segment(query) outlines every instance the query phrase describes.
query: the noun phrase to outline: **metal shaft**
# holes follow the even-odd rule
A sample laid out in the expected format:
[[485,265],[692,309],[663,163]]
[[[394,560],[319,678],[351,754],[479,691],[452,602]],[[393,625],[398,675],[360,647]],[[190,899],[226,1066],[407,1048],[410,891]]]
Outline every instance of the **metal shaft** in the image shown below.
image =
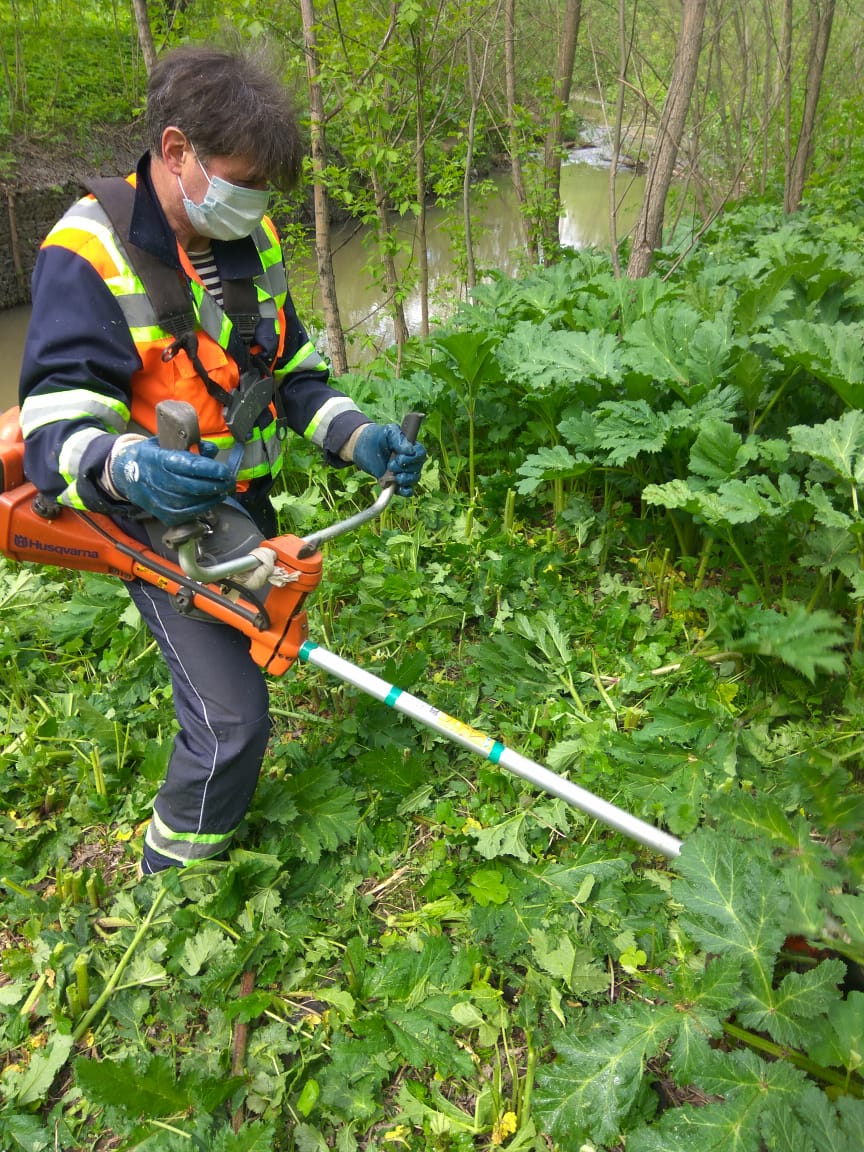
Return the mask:
[[422,700],[312,642],[305,642],[299,650],[300,660],[328,672],[494,764],[500,765],[544,791],[560,798],[573,806],[649,848],[671,858],[680,854],[682,842],[527,758]]

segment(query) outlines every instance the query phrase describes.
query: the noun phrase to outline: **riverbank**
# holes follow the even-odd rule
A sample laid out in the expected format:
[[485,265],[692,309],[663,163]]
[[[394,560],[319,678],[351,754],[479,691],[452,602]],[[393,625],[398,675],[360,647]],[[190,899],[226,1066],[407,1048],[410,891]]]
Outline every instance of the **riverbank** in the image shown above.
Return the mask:
[[3,153],[11,159],[0,165],[0,196],[5,203],[6,212],[0,211],[0,311],[27,304],[30,300],[30,276],[42,239],[67,207],[85,191],[87,181],[97,175],[125,175],[134,168],[137,158],[145,148],[143,124],[90,128],[85,139],[70,136],[45,142],[16,137],[3,143]]

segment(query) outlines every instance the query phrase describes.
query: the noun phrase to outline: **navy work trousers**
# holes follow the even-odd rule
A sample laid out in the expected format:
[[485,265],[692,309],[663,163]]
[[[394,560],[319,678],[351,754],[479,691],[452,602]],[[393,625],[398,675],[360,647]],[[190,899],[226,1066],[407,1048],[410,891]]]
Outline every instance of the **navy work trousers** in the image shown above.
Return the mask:
[[267,685],[263,673],[250,656],[248,639],[227,624],[177,612],[169,594],[137,580],[126,587],[157,642],[170,670],[176,715],[179,724],[165,780],[154,801],[153,817],[146,833],[142,868],[145,874],[215,856],[227,848],[253,797],[270,732]]

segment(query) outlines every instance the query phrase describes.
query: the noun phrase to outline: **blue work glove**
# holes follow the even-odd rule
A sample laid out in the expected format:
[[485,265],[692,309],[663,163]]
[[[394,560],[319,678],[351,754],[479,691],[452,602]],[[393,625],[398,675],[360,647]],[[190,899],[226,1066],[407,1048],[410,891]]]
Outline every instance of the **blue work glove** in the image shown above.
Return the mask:
[[396,491],[403,496],[411,496],[418,480],[426,457],[426,451],[422,444],[409,441],[404,435],[397,424],[383,424],[371,423],[361,429],[353,451],[353,462],[360,469],[379,479],[389,470],[393,472],[396,482]]
[[218,450],[216,445],[204,440],[199,444],[199,454],[184,450],[161,448],[156,437],[123,444],[109,462],[110,480],[121,496],[167,525],[178,525],[212,508],[234,489],[236,477],[228,465],[212,458]]

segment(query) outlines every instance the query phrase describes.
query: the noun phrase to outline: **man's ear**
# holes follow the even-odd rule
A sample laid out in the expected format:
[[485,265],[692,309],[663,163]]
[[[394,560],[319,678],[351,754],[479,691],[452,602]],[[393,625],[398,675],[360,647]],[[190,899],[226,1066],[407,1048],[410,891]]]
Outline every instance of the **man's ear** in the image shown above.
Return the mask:
[[169,126],[164,129],[161,140],[162,153],[161,157],[166,166],[173,175],[178,175],[182,172],[183,163],[186,153],[192,149],[185,134],[178,128],[174,126]]

